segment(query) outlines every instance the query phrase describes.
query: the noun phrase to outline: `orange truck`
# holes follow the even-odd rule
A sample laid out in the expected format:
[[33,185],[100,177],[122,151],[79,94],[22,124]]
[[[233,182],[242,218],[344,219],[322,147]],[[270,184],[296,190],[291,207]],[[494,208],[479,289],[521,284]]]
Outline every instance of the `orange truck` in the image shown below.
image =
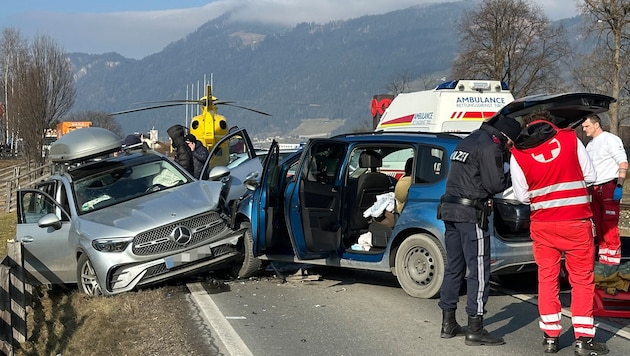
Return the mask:
[[92,123],[89,121],[69,121],[65,122],[61,122],[57,124],[56,130],[56,134],[57,138],[58,138],[71,131],[81,128],[90,127]]

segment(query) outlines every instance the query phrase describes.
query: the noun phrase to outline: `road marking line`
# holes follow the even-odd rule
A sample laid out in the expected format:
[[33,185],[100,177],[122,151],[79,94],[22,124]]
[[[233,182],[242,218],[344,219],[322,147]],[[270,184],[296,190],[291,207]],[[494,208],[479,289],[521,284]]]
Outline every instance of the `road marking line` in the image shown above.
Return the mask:
[[[597,329],[601,329],[609,332],[620,337],[630,340],[630,332],[626,331],[623,326],[616,326],[608,324],[604,322],[596,322],[595,325]],[[538,298],[533,295],[521,294],[517,294],[511,290],[493,285],[493,288],[506,294],[526,302],[530,303],[534,305],[538,305]],[[572,316],[570,309],[565,307],[566,308],[562,308],[562,315],[570,319]]]
[[227,320],[200,283],[188,283],[187,286],[191,293],[192,298],[198,306],[206,320],[217,334],[218,338],[222,341],[230,355],[235,356],[253,356],[253,354],[246,345]]

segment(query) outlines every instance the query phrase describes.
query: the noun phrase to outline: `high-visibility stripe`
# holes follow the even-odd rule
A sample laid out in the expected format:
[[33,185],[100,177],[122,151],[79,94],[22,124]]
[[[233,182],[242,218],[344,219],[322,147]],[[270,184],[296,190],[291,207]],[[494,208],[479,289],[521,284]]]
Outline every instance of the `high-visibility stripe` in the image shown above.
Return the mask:
[[484,246],[484,241],[483,230],[478,226],[480,225],[475,225],[476,230],[477,242],[477,277],[478,289],[476,297],[477,311],[477,315],[484,315],[484,308],[483,297],[486,286],[484,277],[485,275],[484,258],[483,254]]
[[581,316],[573,316],[572,319],[572,324],[575,325],[577,324],[582,325],[590,326],[594,324],[594,319],[593,317]]
[[620,264],[621,262],[621,258],[613,257],[605,255],[601,255],[601,253],[599,257],[600,262],[606,262],[610,264]]
[[574,327],[574,333],[579,333],[584,334],[588,336],[594,336],[595,334],[595,328],[588,328],[578,327]]
[[604,254],[613,256],[615,255],[619,255],[621,254],[621,250],[619,249],[615,250],[606,248],[600,248],[599,250],[599,254]]
[[561,320],[561,313],[553,313],[555,314],[542,315],[540,316],[543,322],[547,323],[551,323],[558,322]]
[[541,188],[533,190],[529,192],[530,198],[548,194],[554,192],[564,191],[578,189],[582,188],[586,188],[586,185],[584,181],[574,181],[572,182],[566,182],[554,184]]
[[562,325],[558,323],[559,324],[546,324],[541,321],[539,321],[539,326],[541,330],[547,330],[551,331],[562,330]]
[[549,208],[555,208],[583,204],[587,204],[591,202],[590,196],[580,196],[578,197],[566,198],[562,198],[556,199],[537,202],[533,202],[530,204],[531,210],[535,210]]

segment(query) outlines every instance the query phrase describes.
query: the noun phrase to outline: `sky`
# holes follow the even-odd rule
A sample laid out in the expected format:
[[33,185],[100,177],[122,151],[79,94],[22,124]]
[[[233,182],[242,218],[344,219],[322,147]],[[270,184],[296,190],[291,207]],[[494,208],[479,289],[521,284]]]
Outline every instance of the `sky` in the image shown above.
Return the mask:
[[[81,52],[93,54],[116,52],[126,57],[138,59],[159,52],[170,43],[178,40],[193,32],[200,26],[227,11],[235,9],[237,18],[294,25],[300,22],[315,22],[322,23],[334,20],[343,20],[373,14],[380,14],[417,5],[440,2],[448,2],[453,0],[239,0],[36,0],[0,0],[0,28],[16,28],[26,40],[38,34],[50,35],[66,52]],[[554,20],[577,16],[576,0],[534,0],[543,10],[549,19]]]

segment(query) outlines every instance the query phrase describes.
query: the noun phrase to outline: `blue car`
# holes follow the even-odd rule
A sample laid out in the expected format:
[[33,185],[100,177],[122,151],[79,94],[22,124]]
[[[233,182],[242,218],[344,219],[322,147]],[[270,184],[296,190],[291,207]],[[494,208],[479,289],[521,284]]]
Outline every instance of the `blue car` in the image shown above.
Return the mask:
[[[277,143],[272,144],[263,168],[262,176],[245,183],[252,191],[242,197],[233,217],[234,222],[244,230],[243,253],[239,277],[244,278],[255,274],[265,261],[281,261],[388,272],[395,274],[401,287],[411,296],[421,298],[438,297],[445,270],[444,223],[436,218],[437,205],[444,191],[449,168],[449,157],[463,136],[445,133],[370,132],[348,134],[327,138],[310,139],[301,151],[280,160]],[[490,217],[492,265],[492,274],[511,274],[536,270],[529,234],[529,206],[519,204],[508,190],[494,198],[494,212]],[[534,110],[544,108],[552,112],[556,124],[562,127],[576,127],[587,115],[606,111],[613,98],[603,95],[583,93],[532,96],[515,100],[495,115],[511,116],[518,120]],[[408,159],[411,163],[410,184],[403,210],[397,212],[396,186],[405,174],[404,167]]]

